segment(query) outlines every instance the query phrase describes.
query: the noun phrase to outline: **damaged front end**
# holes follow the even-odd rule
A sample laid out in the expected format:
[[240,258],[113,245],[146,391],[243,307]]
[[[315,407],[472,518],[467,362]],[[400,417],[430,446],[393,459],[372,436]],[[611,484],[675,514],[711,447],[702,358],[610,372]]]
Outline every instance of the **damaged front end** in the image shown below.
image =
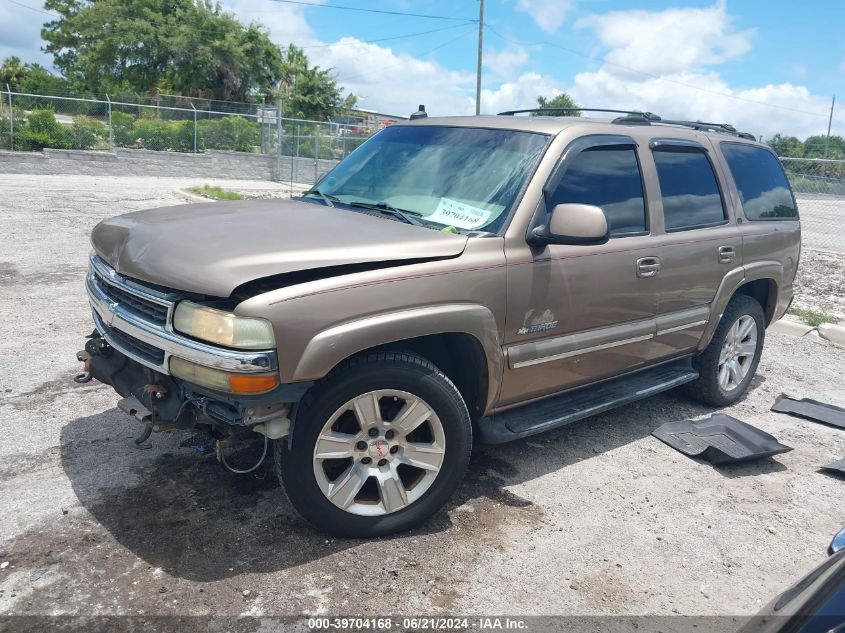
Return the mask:
[[122,397],[117,406],[143,425],[143,431],[135,444],[143,444],[152,433],[176,429],[206,431],[217,443],[218,458],[225,464],[223,448],[261,433],[266,440],[283,438],[289,431],[291,410],[311,384],[279,384],[276,349],[244,350],[226,348],[187,337],[173,328],[173,315],[179,303],[188,299],[179,293],[138,283],[120,275],[96,256],[92,255],[87,288],[96,328],[76,358],[84,363],[83,372],[74,377],[78,383],[93,379],[111,386]]

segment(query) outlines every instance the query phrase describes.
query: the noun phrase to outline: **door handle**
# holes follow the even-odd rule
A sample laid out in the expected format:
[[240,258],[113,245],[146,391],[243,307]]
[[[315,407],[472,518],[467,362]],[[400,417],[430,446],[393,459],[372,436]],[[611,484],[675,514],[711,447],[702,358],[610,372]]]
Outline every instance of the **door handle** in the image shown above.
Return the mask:
[[719,263],[730,263],[734,261],[736,254],[736,252],[733,246],[729,246],[719,246],[718,253]]
[[656,276],[660,269],[660,258],[652,256],[640,258],[636,261],[636,272],[638,277],[643,278],[648,278]]

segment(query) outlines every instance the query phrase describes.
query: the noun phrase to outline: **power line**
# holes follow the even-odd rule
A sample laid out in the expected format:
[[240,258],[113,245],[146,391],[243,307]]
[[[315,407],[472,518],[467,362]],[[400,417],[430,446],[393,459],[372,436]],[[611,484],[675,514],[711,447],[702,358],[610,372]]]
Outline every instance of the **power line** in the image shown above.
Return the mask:
[[340,5],[321,4],[316,2],[310,2],[303,0],[272,0],[280,3],[333,9],[369,13],[410,17],[477,23],[479,20],[461,18],[439,15],[425,14],[387,10],[369,9]]
[[34,7],[32,7],[16,0],[6,0],[9,2],[20,7],[28,9],[32,11],[37,12],[54,17],[59,17],[57,14],[50,12]]
[[[399,61],[383,66],[376,70],[346,77],[337,78],[336,81],[340,83],[355,79],[380,73],[386,68],[390,68],[404,63],[404,59]],[[423,57],[447,46],[464,37],[472,31],[466,30],[456,37],[449,40],[433,48],[418,54],[420,58]]]
[[530,43],[514,40],[506,37],[488,25],[488,29],[506,42],[527,46],[547,46],[558,49],[595,61],[599,61],[605,64],[616,67],[661,81],[700,91],[706,93],[732,99],[796,113],[827,118],[828,113],[809,112],[777,104],[773,104],[746,98],[731,94],[717,91],[686,83],[610,61],[604,58],[586,53],[550,42],[546,41]]
[[323,44],[319,45],[315,45],[299,46],[300,49],[314,49],[327,48],[341,46],[354,46],[360,44],[371,44],[420,36],[458,28],[465,26],[468,23],[463,23],[426,31],[413,33],[370,40],[356,40],[355,42]]

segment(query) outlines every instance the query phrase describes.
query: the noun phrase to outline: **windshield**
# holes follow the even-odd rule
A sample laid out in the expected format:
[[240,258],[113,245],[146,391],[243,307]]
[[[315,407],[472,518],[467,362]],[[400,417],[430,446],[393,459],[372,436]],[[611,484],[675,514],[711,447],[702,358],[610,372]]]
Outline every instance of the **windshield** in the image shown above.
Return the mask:
[[422,126],[398,126],[385,129],[348,156],[314,187],[316,201],[321,196],[341,205],[372,205],[387,212],[398,210],[432,228],[452,230],[497,232],[505,222],[526,180],[533,172],[547,145],[548,136],[529,132],[473,128]]

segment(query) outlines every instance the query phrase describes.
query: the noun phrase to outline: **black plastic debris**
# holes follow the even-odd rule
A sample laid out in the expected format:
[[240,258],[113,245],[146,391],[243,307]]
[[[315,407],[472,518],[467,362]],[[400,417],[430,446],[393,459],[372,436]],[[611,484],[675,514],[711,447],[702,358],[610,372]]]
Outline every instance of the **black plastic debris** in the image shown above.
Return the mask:
[[834,472],[842,476],[845,476],[845,458],[843,458],[825,466],[821,467],[821,470]]
[[805,398],[800,400],[781,394],[776,400],[771,410],[776,412],[783,413],[840,428],[845,429],[845,409],[836,406]]
[[714,414],[709,419],[696,422],[689,420],[665,423],[651,434],[680,452],[692,457],[696,457],[717,465],[731,464],[760,459],[791,451],[791,447],[781,444],[774,437],[755,427],[724,414]]

